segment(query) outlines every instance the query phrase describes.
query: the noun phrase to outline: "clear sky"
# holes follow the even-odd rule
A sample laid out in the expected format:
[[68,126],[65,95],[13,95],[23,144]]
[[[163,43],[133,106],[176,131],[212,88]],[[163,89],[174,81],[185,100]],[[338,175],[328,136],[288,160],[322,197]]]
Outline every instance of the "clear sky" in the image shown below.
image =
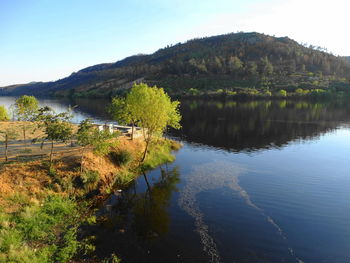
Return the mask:
[[138,53],[151,53],[169,44],[175,44],[193,38],[240,31],[254,31],[279,36],[288,36],[300,42],[321,46],[338,55],[350,55],[350,35],[348,31],[350,10],[350,1],[346,0],[191,0],[59,0],[0,0],[0,86],[33,81],[46,81],[59,79],[85,67],[100,63],[113,62]]

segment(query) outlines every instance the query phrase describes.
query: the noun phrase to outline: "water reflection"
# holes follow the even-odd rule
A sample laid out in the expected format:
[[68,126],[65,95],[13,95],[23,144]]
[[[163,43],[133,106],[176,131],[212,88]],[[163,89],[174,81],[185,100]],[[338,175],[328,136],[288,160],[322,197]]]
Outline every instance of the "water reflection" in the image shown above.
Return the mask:
[[133,258],[135,250],[138,250],[138,258],[149,249],[148,245],[141,246],[141,242],[148,242],[159,239],[169,231],[170,223],[170,217],[168,209],[172,195],[177,189],[177,185],[180,181],[180,175],[177,167],[168,170],[167,166],[159,168],[159,172],[155,180],[150,180],[149,176],[144,173],[142,186],[134,183],[120,193],[117,192],[111,196],[102,209],[98,213],[101,223],[94,232],[97,238],[97,253],[102,257],[107,256],[112,253],[118,253],[129,260]]
[[241,151],[252,151],[262,149],[267,149],[273,147],[280,147],[292,141],[309,139],[320,135],[335,129],[343,122],[349,122],[350,118],[350,105],[343,102],[319,102],[289,101],[284,100],[280,101],[252,101],[248,102],[222,101],[182,101],[181,108],[181,112],[183,117],[182,122],[183,129],[179,131],[172,130],[171,135],[181,137],[185,140],[194,143],[222,148],[226,150],[238,152]]

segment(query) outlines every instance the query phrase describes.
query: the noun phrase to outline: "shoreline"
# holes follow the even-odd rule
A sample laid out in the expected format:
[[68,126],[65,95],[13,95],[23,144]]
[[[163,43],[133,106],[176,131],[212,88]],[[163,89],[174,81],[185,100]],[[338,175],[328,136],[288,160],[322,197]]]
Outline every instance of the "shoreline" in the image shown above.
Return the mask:
[[[140,176],[143,171],[151,170],[164,163],[175,161],[175,157],[172,152],[178,150],[181,146],[178,142],[162,138],[158,138],[151,146],[144,164],[139,162],[145,145],[142,139],[131,140],[125,137],[118,137],[112,144],[107,154],[101,155],[95,153],[90,149],[86,155],[84,162],[84,173],[79,173],[79,150],[73,154],[55,158],[54,164],[50,166],[46,158],[35,160],[13,160],[0,164],[0,186],[2,190],[0,194],[0,218],[5,220],[0,220],[0,239],[10,242],[9,253],[0,253],[0,261],[26,262],[26,258],[31,262],[38,260],[42,262],[53,262],[51,258],[55,258],[62,262],[97,262],[103,260],[94,255],[94,244],[92,236],[81,239],[80,229],[84,226],[97,224],[94,207],[117,189],[121,189]],[[28,211],[34,211],[32,215],[27,219]],[[110,258],[118,258],[115,254]]]

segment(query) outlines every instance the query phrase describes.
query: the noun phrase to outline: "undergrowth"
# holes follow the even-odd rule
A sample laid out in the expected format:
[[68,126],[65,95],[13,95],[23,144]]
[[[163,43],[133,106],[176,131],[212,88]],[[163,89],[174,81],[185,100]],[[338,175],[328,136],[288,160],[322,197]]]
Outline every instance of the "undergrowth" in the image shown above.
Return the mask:
[[42,204],[33,204],[23,207],[16,212],[11,214],[0,212],[0,262],[28,263],[43,262],[67,262],[72,259],[79,249],[79,244],[76,237],[79,218],[76,216],[79,215],[77,206],[75,202],[59,195],[51,195],[46,198]]

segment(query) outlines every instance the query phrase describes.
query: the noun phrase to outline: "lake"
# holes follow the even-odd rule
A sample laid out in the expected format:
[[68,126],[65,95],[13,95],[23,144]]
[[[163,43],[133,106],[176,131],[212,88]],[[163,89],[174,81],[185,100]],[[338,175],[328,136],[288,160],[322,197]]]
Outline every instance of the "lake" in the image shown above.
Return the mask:
[[[98,211],[98,215],[105,218],[104,223],[89,230],[96,236],[97,254],[102,257],[115,253],[126,262],[287,262],[315,262],[350,263],[350,104],[341,101],[319,102],[293,101],[250,101],[246,102],[222,101],[184,100],[181,105],[182,129],[178,131],[168,131],[166,135],[183,142],[183,148],[176,153],[176,161],[162,166],[140,177],[126,189],[111,196],[107,203]],[[52,106],[58,112],[76,104],[74,122],[78,122],[84,118],[89,117],[100,123],[108,122],[108,116],[104,111],[107,101],[82,99],[74,101],[62,99],[41,99],[40,104]],[[15,99],[11,97],[0,97],[0,105],[10,105]]]

